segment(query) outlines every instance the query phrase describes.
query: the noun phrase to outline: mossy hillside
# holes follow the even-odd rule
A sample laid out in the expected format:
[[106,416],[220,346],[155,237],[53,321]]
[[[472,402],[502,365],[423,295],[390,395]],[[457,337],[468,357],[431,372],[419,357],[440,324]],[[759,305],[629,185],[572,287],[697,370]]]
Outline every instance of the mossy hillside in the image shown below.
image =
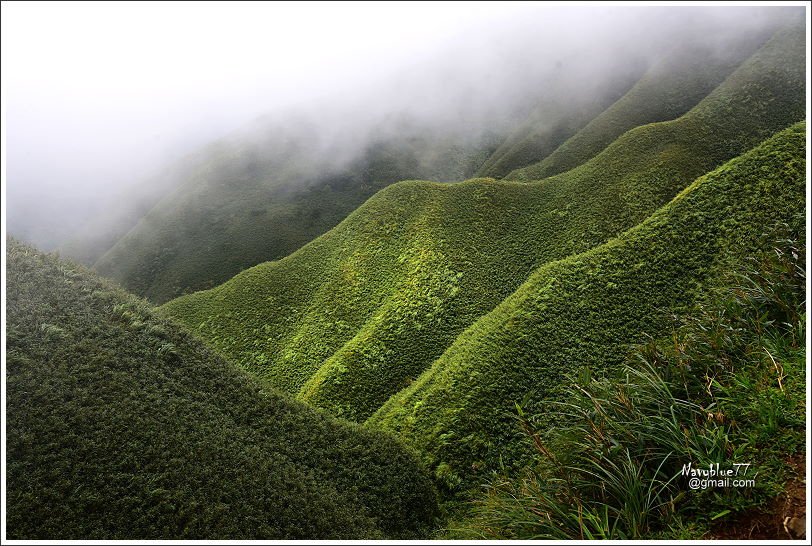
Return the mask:
[[288,141],[280,134],[255,143],[250,135],[239,135],[208,148],[204,161],[182,181],[177,189],[158,203],[124,236],[96,262],[95,269],[135,293],[159,304],[184,293],[216,286],[248,267],[289,254],[334,226],[377,191],[394,182],[415,177],[426,177],[441,181],[469,178],[495,147],[489,135],[456,139],[448,134],[425,135],[416,127],[409,126],[401,136],[382,136],[350,162],[329,161],[330,154],[347,154],[318,147],[318,135],[295,136]]
[[644,342],[647,336],[663,335],[670,325],[669,315],[687,307],[701,295],[703,287],[748,255],[756,254],[764,227],[785,221],[795,234],[802,234],[805,190],[805,125],[801,123],[786,129],[749,152],[702,177],[646,221],[598,248],[543,266],[497,308],[468,328],[416,382],[389,400],[368,422],[395,431],[424,454],[426,461],[451,494],[471,488],[498,465],[522,465],[532,450],[514,419],[515,403],[522,403],[535,414],[541,401],[557,398],[564,376],[587,368],[598,374],[621,367],[629,346]]
[[146,304],[84,269],[9,240],[7,259],[7,521],[8,539],[176,539],[367,538],[420,536],[430,528],[437,505],[432,485],[413,457],[391,435],[334,419],[266,388],[211,352],[175,324],[156,317]]
[[[407,386],[469,326],[508,296],[541,264],[592,248],[642,221],[697,177],[803,116],[803,35],[784,33],[767,44],[686,116],[674,121],[647,125],[628,132],[587,164],[551,179],[531,184],[477,180],[448,185],[419,182],[398,183],[377,194],[333,230],[285,259],[248,270],[218,288],[176,299],[163,307],[246,369],[280,387],[343,416],[363,421],[398,390]],[[738,107],[740,102],[763,107]]]
[[504,178],[510,180],[535,180],[549,177],[567,171],[584,163],[596,155],[624,133],[638,126],[678,118],[696,105],[711,92],[761,45],[768,39],[768,35],[761,40],[751,38],[743,39],[733,47],[720,52],[708,47],[676,48],[649,69],[640,80],[626,94],[553,151],[533,164],[504,174]]

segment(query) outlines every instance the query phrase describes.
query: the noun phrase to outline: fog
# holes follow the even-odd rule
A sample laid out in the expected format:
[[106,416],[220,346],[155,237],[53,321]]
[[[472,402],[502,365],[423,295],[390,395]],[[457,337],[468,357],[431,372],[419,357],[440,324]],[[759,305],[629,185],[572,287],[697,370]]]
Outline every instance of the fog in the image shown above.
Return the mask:
[[6,144],[5,199],[7,231],[44,249],[53,249],[79,235],[93,218],[118,214],[167,190],[171,177],[166,170],[178,160],[221,138],[261,132],[268,124],[293,130],[304,119],[333,163],[348,161],[393,121],[406,119],[428,130],[440,127],[466,135],[487,130],[504,137],[541,99],[563,101],[592,94],[618,74],[640,71],[674,48],[702,42],[722,54],[786,17],[798,17],[799,11],[773,8],[707,8],[555,6],[528,3],[310,4],[226,3],[68,4],[2,3],[2,77]]

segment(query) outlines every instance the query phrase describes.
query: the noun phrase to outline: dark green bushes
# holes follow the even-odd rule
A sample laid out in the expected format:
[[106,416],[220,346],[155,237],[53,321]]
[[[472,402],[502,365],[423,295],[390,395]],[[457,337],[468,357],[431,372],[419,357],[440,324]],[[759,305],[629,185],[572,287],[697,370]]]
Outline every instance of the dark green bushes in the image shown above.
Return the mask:
[[372,538],[421,536],[432,526],[437,506],[432,486],[412,455],[387,434],[336,420],[265,388],[206,349],[176,325],[156,317],[145,303],[111,286],[81,268],[37,252],[12,240],[8,242],[7,299],[7,537],[17,539],[170,539]]

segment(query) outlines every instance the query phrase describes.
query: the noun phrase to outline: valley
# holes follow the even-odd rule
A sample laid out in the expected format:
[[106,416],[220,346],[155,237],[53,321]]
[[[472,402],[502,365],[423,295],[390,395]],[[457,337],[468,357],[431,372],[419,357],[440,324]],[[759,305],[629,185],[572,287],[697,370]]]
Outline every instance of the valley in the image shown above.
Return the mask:
[[[498,127],[475,121],[455,127],[395,113],[361,130],[360,123],[328,139],[323,123],[306,117],[264,118],[174,163],[160,192],[151,184],[142,202],[110,232],[89,226],[49,254],[9,233],[6,243],[6,529],[12,540],[275,539],[711,539],[725,536],[725,525],[776,517],[774,506],[801,483],[793,468],[806,456],[806,357],[807,33],[800,8],[745,31],[662,46],[651,58],[635,54],[572,93],[573,82],[534,91]],[[751,463],[758,476],[752,488],[693,491],[679,474],[681,467]]]

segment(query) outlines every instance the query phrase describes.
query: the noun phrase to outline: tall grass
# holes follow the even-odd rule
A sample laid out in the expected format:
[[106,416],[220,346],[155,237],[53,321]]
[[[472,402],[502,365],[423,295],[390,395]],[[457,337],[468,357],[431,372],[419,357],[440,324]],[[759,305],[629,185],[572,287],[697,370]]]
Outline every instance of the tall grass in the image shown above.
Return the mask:
[[[572,379],[562,400],[549,402],[544,415],[527,415],[517,404],[517,419],[535,445],[537,465],[518,480],[499,476],[488,485],[486,498],[475,507],[475,518],[450,534],[491,538],[616,539],[700,536],[712,521],[766,502],[780,491],[784,478],[784,458],[803,448],[805,364],[805,251],[801,237],[787,235],[787,226],[779,226],[763,236],[775,242],[771,253],[751,259],[744,267],[728,276],[688,317],[677,320],[672,336],[637,347],[618,377],[593,378],[587,371]],[[691,490],[681,469],[686,464],[706,469],[712,462],[729,469],[733,463],[752,463],[746,477],[755,478],[755,487]],[[557,428],[545,431],[536,426],[537,421],[560,423]]]

